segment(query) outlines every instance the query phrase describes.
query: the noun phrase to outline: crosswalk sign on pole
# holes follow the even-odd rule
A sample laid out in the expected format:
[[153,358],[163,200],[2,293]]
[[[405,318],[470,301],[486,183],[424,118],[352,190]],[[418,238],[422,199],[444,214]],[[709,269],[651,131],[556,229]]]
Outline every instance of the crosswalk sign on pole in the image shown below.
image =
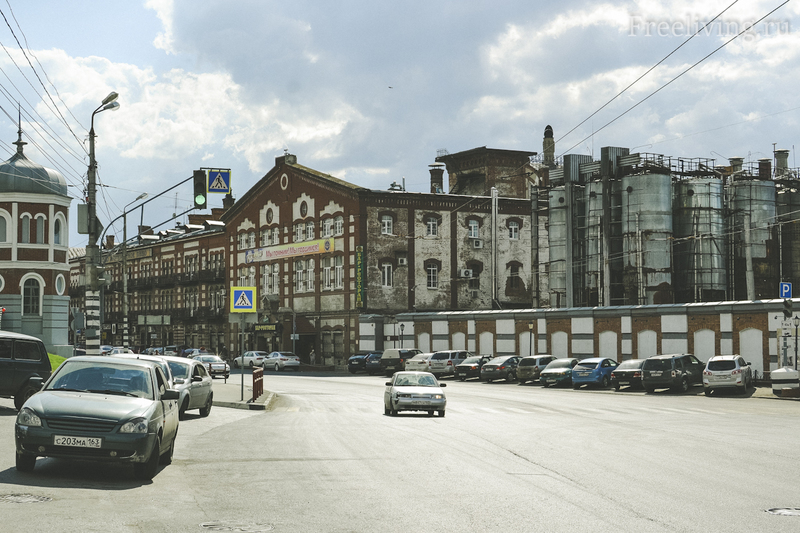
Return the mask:
[[257,313],[256,302],[256,287],[231,287],[230,302],[231,302],[230,313]]
[[231,187],[230,183],[231,173],[230,169],[208,169],[208,193],[214,193],[231,194]]

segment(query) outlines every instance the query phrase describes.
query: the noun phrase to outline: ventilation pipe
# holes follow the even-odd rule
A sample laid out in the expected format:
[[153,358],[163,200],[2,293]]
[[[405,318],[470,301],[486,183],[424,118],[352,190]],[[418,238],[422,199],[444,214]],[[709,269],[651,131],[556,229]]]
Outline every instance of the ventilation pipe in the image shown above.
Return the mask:
[[444,165],[439,163],[429,165],[430,178],[431,190],[430,192],[436,194],[440,194],[444,193],[443,186],[443,181]]
[[776,176],[784,176],[788,174],[788,164],[789,150],[785,149],[781,149],[774,152],[776,164]]

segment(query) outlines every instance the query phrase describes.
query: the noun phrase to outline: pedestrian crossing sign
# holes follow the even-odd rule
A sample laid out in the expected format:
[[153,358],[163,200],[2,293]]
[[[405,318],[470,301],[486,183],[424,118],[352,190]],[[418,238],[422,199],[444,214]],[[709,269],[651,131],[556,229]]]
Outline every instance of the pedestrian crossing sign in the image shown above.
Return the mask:
[[230,181],[231,173],[230,169],[209,169],[208,174],[208,187],[207,189],[209,193],[218,193],[227,194],[231,193]]
[[256,302],[256,287],[231,287],[231,304],[230,313],[257,313]]

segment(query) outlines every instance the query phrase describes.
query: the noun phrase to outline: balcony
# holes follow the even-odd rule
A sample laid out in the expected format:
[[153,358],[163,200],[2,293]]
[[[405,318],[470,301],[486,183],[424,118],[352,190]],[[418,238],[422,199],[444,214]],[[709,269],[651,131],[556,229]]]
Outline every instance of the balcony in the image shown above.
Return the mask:
[[169,274],[165,275],[159,276],[156,279],[156,287],[171,287],[175,285],[177,276],[179,276],[175,274]]
[[199,280],[208,282],[221,281],[219,282],[225,281],[225,269],[221,267],[217,268],[202,270],[199,273]]
[[200,307],[197,311],[196,316],[201,319],[208,320],[214,320],[224,318],[226,310],[224,307]]
[[199,273],[196,271],[192,272],[188,272],[177,275],[178,279],[177,280],[179,284],[185,285],[195,283],[200,279]]

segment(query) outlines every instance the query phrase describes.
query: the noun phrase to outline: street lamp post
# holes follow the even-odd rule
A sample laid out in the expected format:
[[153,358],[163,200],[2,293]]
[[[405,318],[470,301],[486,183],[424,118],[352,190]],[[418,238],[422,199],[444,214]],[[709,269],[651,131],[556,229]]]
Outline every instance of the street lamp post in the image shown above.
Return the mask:
[[86,295],[86,355],[100,355],[100,287],[98,274],[100,259],[99,248],[97,243],[100,226],[96,216],[96,169],[97,165],[95,157],[95,134],[93,124],[95,115],[106,110],[117,110],[120,105],[116,100],[119,93],[111,92],[93,112],[91,118],[91,125],[89,135],[89,165],[87,175],[87,201],[88,243],[86,249],[86,263],[89,285]]
[[133,201],[126,205],[123,209],[123,233],[122,268],[123,290],[123,346],[129,349],[129,316],[128,285],[127,262],[127,208],[134,203],[147,197],[149,193],[142,193]]
[[533,321],[529,321],[528,325],[529,331],[529,356],[532,356],[532,346],[533,344],[532,339],[533,339],[532,335],[533,325]]
[[793,319],[793,323],[795,327],[795,337],[794,348],[795,352],[794,357],[794,362],[795,370],[799,369],[798,368],[798,364],[797,360],[798,356],[798,327],[800,327],[800,316],[795,316]]
[[400,325],[400,347],[402,350],[403,346],[403,337],[405,325],[406,324],[402,323]]

